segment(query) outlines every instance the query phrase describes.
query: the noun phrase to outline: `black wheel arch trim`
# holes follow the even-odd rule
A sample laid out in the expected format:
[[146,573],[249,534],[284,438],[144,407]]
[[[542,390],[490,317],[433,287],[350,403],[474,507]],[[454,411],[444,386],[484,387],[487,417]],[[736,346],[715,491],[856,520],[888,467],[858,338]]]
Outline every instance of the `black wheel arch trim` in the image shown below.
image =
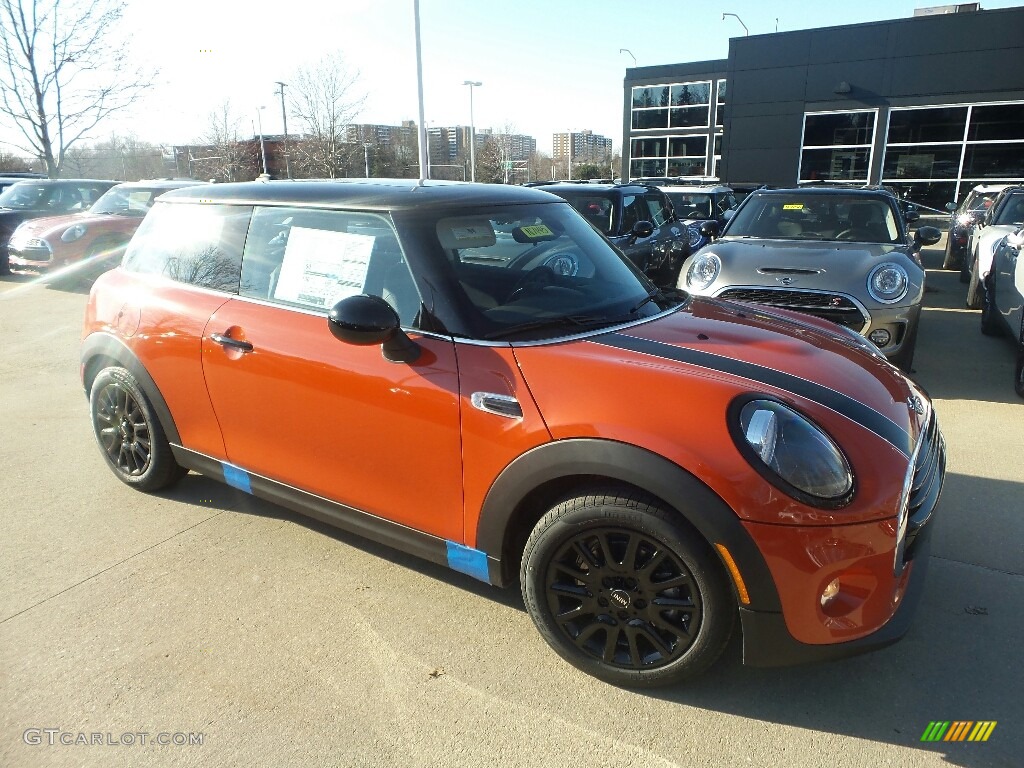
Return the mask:
[[172,415],[160,391],[152,377],[129,347],[120,339],[108,333],[96,332],[87,337],[82,343],[81,354],[83,385],[88,398],[91,381],[88,375],[99,371],[91,371],[92,362],[100,358],[106,358],[112,360],[132,373],[155,411],[169,443],[180,443],[180,437]]
[[521,455],[505,468],[493,483],[485,498],[478,523],[476,547],[501,561],[500,584],[513,583],[518,576],[516,560],[506,551],[517,533],[509,530],[522,504],[532,491],[546,483],[568,477],[583,476],[599,477],[610,482],[627,483],[655,496],[673,508],[708,541],[720,562],[722,557],[713,545],[722,544],[729,550],[739,569],[750,597],[749,608],[760,611],[781,611],[781,606],[774,582],[763,556],[735,513],[719,496],[691,473],[662,456],[634,445],[605,439],[573,438],[543,444]]

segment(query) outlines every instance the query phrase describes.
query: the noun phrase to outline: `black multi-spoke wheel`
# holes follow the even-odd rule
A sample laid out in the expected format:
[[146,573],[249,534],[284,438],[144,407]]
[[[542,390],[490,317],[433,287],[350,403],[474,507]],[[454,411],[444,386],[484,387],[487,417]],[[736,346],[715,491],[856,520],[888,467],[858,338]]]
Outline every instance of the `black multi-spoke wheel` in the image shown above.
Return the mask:
[[569,499],[553,509],[538,523],[525,549],[522,571],[524,599],[537,628],[558,653],[577,667],[617,685],[645,686],[675,683],[703,671],[717,658],[729,638],[735,611],[729,587],[708,546],[663,509],[640,496],[591,495]]
[[105,459],[117,477],[127,484],[145,491],[151,491],[171,485],[186,473],[175,461],[159,421],[155,417],[149,403],[132,374],[124,368],[112,367],[99,371],[93,383],[90,395],[90,406],[94,432]]

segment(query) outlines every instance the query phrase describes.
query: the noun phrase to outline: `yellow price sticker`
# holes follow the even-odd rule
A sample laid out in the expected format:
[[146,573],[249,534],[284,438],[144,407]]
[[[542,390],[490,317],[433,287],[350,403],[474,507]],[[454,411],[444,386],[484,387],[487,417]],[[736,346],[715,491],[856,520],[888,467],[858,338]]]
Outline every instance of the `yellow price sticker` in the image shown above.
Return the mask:
[[529,225],[521,227],[521,231],[529,238],[537,238],[554,235],[553,231],[545,225],[541,224],[536,225]]
[[784,204],[783,210],[802,210],[805,206],[802,204],[795,203],[793,204]]

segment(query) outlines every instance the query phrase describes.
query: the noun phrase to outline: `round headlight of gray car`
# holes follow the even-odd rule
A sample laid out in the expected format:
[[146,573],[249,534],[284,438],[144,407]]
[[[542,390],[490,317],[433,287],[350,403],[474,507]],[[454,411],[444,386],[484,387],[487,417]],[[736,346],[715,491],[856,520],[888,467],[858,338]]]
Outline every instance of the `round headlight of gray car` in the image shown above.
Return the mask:
[[844,455],[828,435],[807,418],[777,401],[757,399],[747,402],[739,409],[738,424],[745,455],[755,468],[771,482],[789,495],[814,506],[837,507],[847,502],[853,489],[853,474]]
[[893,303],[897,302],[906,296],[909,285],[909,277],[905,269],[899,264],[888,262],[874,267],[869,274],[867,281],[867,288],[870,296],[877,301],[883,303]]
[[704,290],[712,284],[721,272],[721,262],[718,256],[712,252],[703,252],[696,256],[688,269],[686,276],[686,287],[691,290]]
[[60,239],[64,242],[73,242],[85,235],[87,230],[85,225],[79,224],[75,224],[63,232]]

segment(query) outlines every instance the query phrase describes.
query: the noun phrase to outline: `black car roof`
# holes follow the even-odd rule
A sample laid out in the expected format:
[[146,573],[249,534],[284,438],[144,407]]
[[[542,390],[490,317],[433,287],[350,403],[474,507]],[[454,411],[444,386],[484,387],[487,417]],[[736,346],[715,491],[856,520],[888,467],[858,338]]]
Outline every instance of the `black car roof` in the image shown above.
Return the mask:
[[892,198],[893,194],[886,190],[878,188],[848,187],[840,186],[803,186],[790,188],[759,188],[750,193],[751,196],[758,195],[779,195],[794,194],[814,196],[842,195],[851,196],[877,197],[881,196]]
[[630,183],[622,184],[557,181],[546,184],[535,185],[534,189],[551,189],[556,195],[565,192],[576,192],[584,194],[597,192],[618,191],[625,193],[641,193],[658,189],[650,184]]
[[505,185],[406,179],[339,179],[310,181],[275,181],[213,184],[177,189],[160,196],[160,202],[179,203],[190,202],[311,205],[334,206],[351,206],[364,209],[399,210],[429,207],[447,207],[465,205],[560,203],[561,199],[537,189]]

